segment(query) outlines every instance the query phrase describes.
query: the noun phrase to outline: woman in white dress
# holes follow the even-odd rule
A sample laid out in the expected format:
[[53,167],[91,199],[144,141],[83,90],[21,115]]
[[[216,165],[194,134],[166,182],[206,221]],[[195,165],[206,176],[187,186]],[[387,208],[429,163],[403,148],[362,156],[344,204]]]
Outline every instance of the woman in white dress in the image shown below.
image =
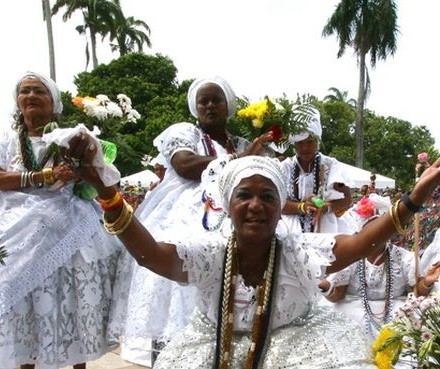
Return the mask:
[[[329,276],[327,281],[321,283],[321,287],[326,291],[325,295],[329,301],[333,302],[333,308],[338,311],[343,312],[362,325],[371,340],[374,340],[384,324],[389,323],[392,319],[394,314],[405,301],[409,292],[413,291],[415,285],[419,295],[427,295],[440,274],[440,265],[431,269],[422,277],[417,279],[416,287],[415,263],[415,256],[413,252],[394,245],[390,241],[376,246],[376,250],[367,257],[360,260],[343,270]],[[377,218],[376,212],[387,212],[391,207],[390,197],[383,197],[376,194],[371,194],[359,202],[354,212],[358,215],[359,229],[369,227]]]
[[[352,199],[350,189],[352,182],[344,173],[337,159],[319,153],[319,141],[321,140],[322,130],[319,111],[316,111],[314,117],[309,122],[303,133],[295,135],[289,137],[289,141],[295,146],[295,156],[284,159],[282,163],[288,177],[288,200],[283,210],[283,220],[290,229],[300,229],[304,232],[335,233],[341,232],[338,225],[338,217],[351,206]],[[313,199],[319,199],[320,204]]]
[[5,131],[0,138],[0,243],[8,251],[4,266],[0,266],[0,369],[23,368],[55,369],[71,365],[76,369],[84,369],[87,361],[94,360],[109,351],[106,339],[106,333],[112,289],[121,244],[117,238],[102,231],[101,218],[103,213],[95,201],[81,199],[73,193],[73,180],[77,180],[69,164],[47,145],[42,137],[45,125],[57,119],[62,110],[60,91],[52,80],[34,72],[27,72],[18,81],[13,93],[16,102],[13,130]]
[[[275,232],[286,198],[286,178],[277,160],[266,157],[250,156],[230,161],[224,168],[219,183],[223,209],[229,214],[234,229],[230,237],[218,232],[211,236],[206,234],[183,240],[178,234],[169,234],[168,243],[156,242],[152,236],[132,214],[129,206],[124,202],[118,210],[114,209],[105,213],[105,226],[109,232],[118,236],[139,264],[165,277],[197,288],[197,313],[183,332],[175,336],[158,357],[154,369],[182,368],[274,368],[280,365],[286,368],[372,368],[371,349],[360,328],[342,315],[325,309],[312,310],[320,293],[316,281],[323,272],[330,273],[340,270],[359,259],[367,256],[411,219],[410,207],[422,203],[440,180],[440,159],[422,175],[406,202],[395,205],[392,216],[386,214],[355,235],[291,234],[283,239],[277,239]],[[77,173],[95,185],[101,199],[108,201],[118,196],[116,188],[102,185],[97,179],[91,164],[95,150],[90,146],[88,137],[84,135],[71,140],[70,156],[83,159],[84,166],[78,168]]]
[[[196,124],[184,122],[171,125],[154,140],[154,144],[167,161],[167,169],[164,179],[144,201],[136,212],[137,218],[150,229],[155,238],[160,240],[167,239],[170,234],[175,234],[184,239],[198,232],[210,231],[219,229],[225,216],[219,204],[214,203],[200,187],[201,173],[213,159],[261,152],[263,143],[271,139],[271,134],[266,134],[250,145],[246,140],[231,136],[227,130],[228,119],[236,112],[236,97],[230,85],[220,77],[204,79],[196,79],[191,85],[188,92],[188,104],[190,112],[197,120]],[[195,288],[180,285],[137,265],[135,260],[126,254],[120,261],[120,273],[116,287],[121,294],[115,302],[112,316],[110,340],[115,341],[122,340],[122,358],[143,365],[150,365],[150,351],[158,352],[168,340],[187,324],[195,305]],[[154,347],[150,348],[152,339]],[[127,281],[132,284],[127,287]]]

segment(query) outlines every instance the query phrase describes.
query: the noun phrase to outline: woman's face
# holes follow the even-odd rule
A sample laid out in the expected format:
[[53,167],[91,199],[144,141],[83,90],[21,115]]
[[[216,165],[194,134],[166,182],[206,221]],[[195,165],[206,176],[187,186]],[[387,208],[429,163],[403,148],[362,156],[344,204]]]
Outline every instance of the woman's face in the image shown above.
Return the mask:
[[215,126],[225,126],[228,116],[228,110],[226,98],[224,92],[218,85],[211,83],[207,83],[198,90],[196,100],[197,111],[199,116],[198,121],[206,127]]
[[[25,123],[36,121],[41,122],[41,124],[47,124],[53,117],[53,103],[51,94],[45,85],[39,79],[24,79],[20,84],[18,91],[18,95],[17,99],[18,103],[18,107],[25,119]],[[31,132],[32,129],[38,127],[27,127]]]
[[299,158],[304,161],[306,162],[310,162],[313,160],[318,149],[318,146],[316,140],[310,136],[309,137],[303,140],[299,141],[295,143],[295,151]]
[[260,175],[253,175],[255,176],[243,179],[234,190],[230,202],[230,215],[238,236],[249,238],[255,238],[256,240],[271,239],[275,231],[276,226],[281,216],[281,206],[278,192],[272,181]]

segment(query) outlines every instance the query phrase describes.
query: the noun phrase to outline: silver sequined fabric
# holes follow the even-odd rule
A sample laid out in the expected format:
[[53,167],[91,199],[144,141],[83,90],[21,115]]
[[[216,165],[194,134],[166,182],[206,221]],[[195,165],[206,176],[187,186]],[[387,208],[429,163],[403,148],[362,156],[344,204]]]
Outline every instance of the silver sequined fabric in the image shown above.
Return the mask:
[[[325,369],[348,368],[352,369],[377,368],[372,362],[372,354],[370,345],[359,327],[345,316],[327,309],[319,307],[315,309],[309,320],[301,325],[290,324],[272,331],[269,335],[268,347],[262,365],[262,369],[292,368],[299,369]],[[197,313],[192,322],[182,333],[171,341],[160,354],[153,369],[212,369],[215,353],[216,328],[202,313]],[[230,369],[242,369],[249,345],[249,334],[235,333],[233,339],[233,351]]]

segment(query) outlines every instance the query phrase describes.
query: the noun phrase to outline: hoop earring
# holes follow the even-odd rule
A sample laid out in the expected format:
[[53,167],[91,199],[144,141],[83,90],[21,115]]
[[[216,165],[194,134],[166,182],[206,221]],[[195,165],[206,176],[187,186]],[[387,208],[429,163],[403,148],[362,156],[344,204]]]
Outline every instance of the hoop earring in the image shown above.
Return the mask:
[[277,224],[275,231],[275,236],[276,234],[277,239],[282,240],[286,239],[289,233],[289,230],[287,225],[283,218],[284,217],[281,217]]

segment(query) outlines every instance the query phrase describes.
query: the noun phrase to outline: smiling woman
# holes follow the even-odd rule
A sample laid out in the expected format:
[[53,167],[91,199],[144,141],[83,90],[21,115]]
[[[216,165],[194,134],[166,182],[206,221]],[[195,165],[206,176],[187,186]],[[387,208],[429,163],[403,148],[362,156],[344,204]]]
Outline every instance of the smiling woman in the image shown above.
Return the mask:
[[73,365],[75,369],[84,369],[87,361],[97,359],[108,351],[105,334],[111,297],[111,285],[116,273],[116,262],[122,245],[117,239],[103,232],[100,220],[102,212],[93,201],[85,201],[73,194],[74,183],[78,178],[57,147],[48,144],[42,137],[48,127],[52,129],[62,110],[60,92],[54,81],[38,73],[27,72],[18,80],[13,91],[15,102],[13,131],[0,136],[0,232],[1,244],[7,252],[7,264],[1,267],[0,280],[0,368],[13,369],[19,365],[24,369],[34,368],[53,369]]

